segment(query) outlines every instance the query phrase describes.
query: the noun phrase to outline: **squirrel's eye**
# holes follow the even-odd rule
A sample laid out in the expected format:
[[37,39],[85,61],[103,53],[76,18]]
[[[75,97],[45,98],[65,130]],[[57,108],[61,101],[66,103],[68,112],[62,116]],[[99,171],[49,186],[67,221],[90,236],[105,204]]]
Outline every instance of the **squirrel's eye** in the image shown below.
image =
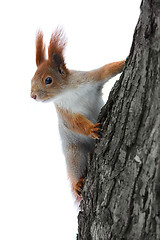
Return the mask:
[[51,77],[47,77],[45,80],[45,85],[51,84],[52,82],[52,78]]

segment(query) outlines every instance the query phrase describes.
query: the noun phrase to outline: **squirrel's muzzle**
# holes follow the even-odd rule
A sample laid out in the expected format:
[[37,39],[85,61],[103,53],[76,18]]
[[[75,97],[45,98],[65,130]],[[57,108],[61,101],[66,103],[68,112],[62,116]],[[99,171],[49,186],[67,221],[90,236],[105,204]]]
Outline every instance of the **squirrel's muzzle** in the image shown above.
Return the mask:
[[31,92],[30,96],[32,96],[30,97],[36,100],[37,99],[37,95],[32,92]]

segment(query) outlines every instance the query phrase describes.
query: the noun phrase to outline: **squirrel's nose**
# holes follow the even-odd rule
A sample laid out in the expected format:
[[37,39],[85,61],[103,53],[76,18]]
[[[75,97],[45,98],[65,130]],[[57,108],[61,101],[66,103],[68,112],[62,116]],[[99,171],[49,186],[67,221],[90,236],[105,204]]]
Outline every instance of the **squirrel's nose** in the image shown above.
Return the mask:
[[31,98],[36,99],[37,97],[37,95],[31,92]]

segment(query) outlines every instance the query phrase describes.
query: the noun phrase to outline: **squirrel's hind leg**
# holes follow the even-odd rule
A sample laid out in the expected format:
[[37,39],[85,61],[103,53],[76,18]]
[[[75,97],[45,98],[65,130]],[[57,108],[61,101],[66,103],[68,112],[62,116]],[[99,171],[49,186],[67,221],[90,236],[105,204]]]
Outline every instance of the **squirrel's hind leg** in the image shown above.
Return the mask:
[[80,144],[82,143],[78,143],[76,144],[70,144],[70,146],[66,149],[65,150],[65,155],[67,167],[68,176],[71,183],[73,192],[76,196],[76,198],[81,198],[81,192],[83,188],[83,182],[87,172],[88,153],[84,148],[85,147]]

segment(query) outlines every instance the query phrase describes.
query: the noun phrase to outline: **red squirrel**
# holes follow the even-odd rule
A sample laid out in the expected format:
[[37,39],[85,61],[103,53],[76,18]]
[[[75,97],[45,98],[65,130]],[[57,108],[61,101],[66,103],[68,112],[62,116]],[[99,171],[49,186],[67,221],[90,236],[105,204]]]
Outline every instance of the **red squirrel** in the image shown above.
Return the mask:
[[62,148],[65,156],[68,176],[77,200],[81,200],[81,192],[83,185],[83,181],[87,173],[87,169],[88,153],[93,152],[95,140],[99,138],[100,126],[97,122],[97,118],[103,105],[102,92],[103,85],[111,78],[122,71],[126,60],[110,63],[105,65],[100,68],[90,71],[81,71],[69,70],[66,66],[64,55],[64,51],[66,43],[63,31],[58,29],[52,34],[48,49],[48,59],[46,59],[45,52],[45,46],[43,42],[43,33],[39,31],[36,37],[36,61],[37,69],[31,82],[31,97],[36,100],[42,102],[53,101],[56,107],[59,123],[59,130],[62,141]]

